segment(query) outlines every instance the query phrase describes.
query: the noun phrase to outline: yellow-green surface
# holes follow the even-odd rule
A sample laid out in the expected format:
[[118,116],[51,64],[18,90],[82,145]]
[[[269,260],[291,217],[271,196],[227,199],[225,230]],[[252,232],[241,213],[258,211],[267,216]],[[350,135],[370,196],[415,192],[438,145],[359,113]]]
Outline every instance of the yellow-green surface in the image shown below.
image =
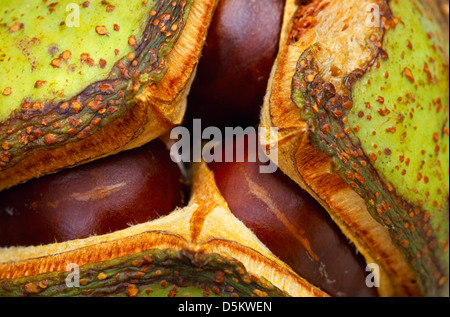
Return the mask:
[[388,60],[379,59],[379,67],[375,67],[353,86],[353,95],[354,107],[348,116],[348,127],[361,126],[359,131],[352,130],[361,142],[361,146],[367,155],[375,154],[377,158],[372,164],[385,184],[391,184],[398,195],[412,205],[421,208],[420,220],[404,220],[401,229],[408,230],[414,226],[414,230],[423,230],[429,244],[414,251],[419,255],[433,248],[445,277],[439,279],[439,284],[445,283],[448,292],[449,174],[449,91],[448,44],[440,27],[429,15],[429,10],[419,1],[391,1],[390,6],[394,16],[401,20],[395,27],[386,32],[382,48],[387,52]]
[[[33,101],[46,101],[53,100],[57,102],[78,94],[91,82],[105,79],[113,66],[119,59],[135,49],[128,44],[129,37],[134,35],[139,43],[150,11],[157,1],[148,1],[144,7],[142,0],[109,0],[108,5],[92,0],[87,8],[82,5],[85,1],[62,0],[53,6],[41,0],[2,0],[0,4],[0,70],[0,121],[5,120],[12,111],[19,108],[24,98],[29,98]],[[66,61],[62,59],[60,68],[55,68],[50,63],[65,51],[71,51],[71,57]],[[69,27],[75,20],[76,9],[72,11],[65,11],[74,3],[78,5],[79,13],[79,27]],[[86,52],[94,62],[93,66],[81,61],[81,56]],[[106,26],[107,35],[99,35],[96,30],[96,26]],[[34,88],[37,81],[47,82],[40,87]],[[100,59],[106,60],[106,67],[100,67]],[[22,28],[14,32],[19,24],[23,24]],[[120,27],[119,31],[114,30],[114,24]],[[11,94],[3,93],[10,88]]]
[[[308,81],[307,73],[320,72],[321,65],[317,65],[314,59],[314,47],[309,48],[301,55],[293,82],[293,99],[303,111],[301,118],[309,123],[311,130],[310,139],[315,146],[333,158],[335,170],[365,201],[369,212],[380,224],[389,229],[392,239],[415,274],[419,288],[423,295],[448,295],[449,260],[448,253],[449,201],[449,147],[448,42],[440,25],[432,16],[429,9],[420,0],[405,1],[388,1],[393,14],[386,14],[384,39],[378,57],[366,72],[355,72],[346,79],[345,94],[339,95],[319,75]],[[371,34],[366,34],[368,42],[372,41]],[[374,50],[378,51],[378,44],[373,42]]]
[[[391,1],[390,5],[395,17],[400,17],[402,23],[397,24],[396,28],[387,31],[383,47],[389,56],[388,60],[379,59],[380,67],[374,67],[353,88],[354,109],[349,113],[348,127],[361,126],[360,130],[354,132],[361,141],[365,154],[373,153],[377,155],[377,159],[373,164],[384,181],[393,185],[399,195],[414,205],[423,204],[423,209],[436,214],[448,208],[449,180],[449,167],[448,106],[449,102],[448,87],[448,65],[439,46],[449,48],[444,43],[443,35],[438,26],[430,22],[425,14],[426,10],[418,1]],[[405,76],[405,68],[410,69],[414,78]],[[380,108],[382,113],[388,110],[389,114],[384,115],[379,114]],[[429,39],[427,32],[432,32],[433,39]],[[366,108],[366,103],[370,103],[371,109]],[[365,114],[359,119],[360,110]],[[425,71],[426,66],[430,72]]]
[[[52,32],[48,29],[39,33],[43,40],[33,35],[27,36],[33,44],[24,55],[10,53],[12,57],[19,59],[9,65],[6,56],[3,60],[9,67],[1,79],[7,82],[1,93],[0,107],[8,120],[0,121],[0,170],[13,166],[34,150],[56,148],[91,136],[110,123],[126,114],[136,103],[136,95],[141,93],[151,83],[159,82],[165,75],[168,65],[168,55],[183,31],[193,0],[166,0],[155,2],[146,2],[134,1],[118,6],[102,1],[86,5],[84,1],[80,8],[80,28],[69,27],[70,15],[68,21],[57,22],[57,27],[71,29]],[[27,32],[27,25],[14,18],[14,13],[2,11],[11,20],[10,25],[4,24],[7,39],[19,37]],[[60,3],[48,4],[46,15],[37,15],[39,20],[52,19],[56,16],[56,8]],[[22,76],[24,81],[17,88],[4,78]],[[29,90],[41,95],[30,96],[27,92],[14,102],[18,89]],[[83,19],[83,10],[95,10]],[[45,63],[35,59],[40,54]],[[25,71],[18,73],[17,70],[25,67]],[[117,19],[113,17],[114,12],[118,12]],[[10,46],[11,50],[15,43],[10,41]],[[24,19],[25,13],[17,14]],[[105,13],[108,18],[100,19]],[[91,20],[84,24],[90,15]],[[29,33],[35,32],[31,28]]]

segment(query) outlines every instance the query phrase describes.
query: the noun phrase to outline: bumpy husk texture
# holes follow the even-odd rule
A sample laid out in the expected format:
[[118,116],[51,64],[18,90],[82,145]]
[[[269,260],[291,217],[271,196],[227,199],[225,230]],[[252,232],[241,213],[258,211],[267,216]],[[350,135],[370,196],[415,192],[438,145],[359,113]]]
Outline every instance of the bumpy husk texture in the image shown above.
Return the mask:
[[[52,132],[46,135],[42,132],[51,126],[44,120],[52,121],[48,113],[56,112],[55,116],[68,117],[81,110],[70,108],[70,101],[55,107],[66,110],[62,114],[52,105],[45,109],[46,100],[41,100],[25,111],[32,111],[35,107],[45,105],[41,112],[19,112],[20,116],[13,119],[14,113],[0,125],[2,143],[0,166],[0,191],[33,178],[55,172],[61,169],[78,165],[125,150],[138,147],[160,136],[176,125],[181,123],[186,109],[186,98],[191,85],[217,1],[213,0],[188,1],[189,11],[185,17],[180,17],[183,28],[172,28],[169,34],[165,33],[168,38],[176,35],[171,33],[180,32],[176,42],[162,53],[162,69],[165,76],[157,81],[146,81],[145,77],[140,77],[139,81],[132,81],[133,74],[127,74],[135,66],[130,62],[130,70],[118,62],[119,80],[130,79],[132,83],[123,91],[117,93],[118,98],[124,98],[125,102],[114,105],[114,100],[111,104],[114,108],[101,109],[91,108],[94,112],[108,114],[108,110],[117,113],[126,108],[117,117],[98,129],[98,121],[92,120],[84,130],[69,134],[69,141],[59,142],[58,135]],[[24,121],[23,130],[12,130],[9,125],[30,115],[37,124],[26,129],[30,122]],[[104,83],[103,88],[109,94],[115,88],[114,84]],[[65,121],[54,127],[69,129],[68,122]],[[36,131],[37,126],[41,132],[32,136],[31,130]],[[10,141],[16,136],[19,141]],[[131,99],[125,100],[129,92]],[[166,1],[169,8],[172,1]],[[162,73],[156,69],[156,76]],[[94,106],[101,103],[94,100]],[[183,6],[183,0],[177,6]],[[91,83],[86,83],[87,90]],[[134,91],[138,84],[140,89]],[[89,110],[86,104],[83,109]],[[152,13],[148,10],[150,19]],[[157,11],[157,15],[163,14]],[[130,42],[132,46],[137,44]]]
[[[278,157],[272,157],[283,171],[318,200],[327,210],[346,236],[356,245],[368,263],[378,263],[381,275],[380,292],[383,296],[445,295],[448,283],[448,182],[443,181],[448,175],[448,160],[445,153],[448,148],[448,93],[444,87],[448,82],[448,27],[438,13],[435,2],[423,1],[310,1],[303,4],[294,0],[287,0],[279,55],[273,69],[261,116],[261,127],[278,129],[277,140],[260,140],[265,146],[278,147]],[[422,122],[429,122],[416,138],[391,139],[390,135],[404,136],[418,129],[411,120],[415,116],[395,106],[410,96],[424,96],[435,99],[437,93],[443,109],[424,111]],[[437,153],[434,162],[442,160],[443,170],[434,174],[429,166],[420,171],[404,168],[404,157],[412,157],[426,146]],[[427,205],[427,199],[421,200],[410,196],[425,194],[431,188],[411,189],[414,194],[401,192],[409,186],[408,181],[398,181],[402,174],[413,173],[412,186],[421,187],[422,173],[429,173],[435,176],[426,180],[427,185],[432,184],[437,187],[434,205]],[[438,66],[434,80],[419,79],[420,70],[428,71],[423,63],[418,67],[409,65],[411,60],[422,62],[419,56],[436,53]],[[396,35],[408,28],[413,33],[425,33],[426,26],[431,20],[435,27],[427,36],[431,48],[410,46],[415,37],[410,34]],[[394,114],[409,124],[410,130],[400,124],[393,127],[385,125],[395,123]],[[435,140],[441,147],[435,147],[430,131],[436,131]],[[420,91],[419,87],[440,87],[435,90]],[[374,151],[381,139],[387,146]],[[389,174],[386,169],[400,170],[397,176]],[[379,201],[380,193],[391,200]],[[409,71],[409,66],[414,68],[415,81]],[[373,12],[379,13],[379,25],[374,17]],[[357,133],[365,130],[368,136],[364,137]],[[389,68],[397,62],[401,68]],[[409,58],[404,56],[405,52],[412,52]],[[395,95],[395,99],[389,99],[389,94]],[[399,41],[391,45],[392,38]],[[443,225],[433,226],[434,221]],[[390,84],[389,80],[402,84]],[[427,115],[434,116],[429,121]]]
[[[215,183],[213,174],[204,163],[196,165],[192,198],[187,208],[176,210],[168,216],[154,221],[134,226],[128,229],[101,236],[43,246],[20,248],[8,248],[0,250],[0,292],[4,295],[45,295],[48,282],[40,283],[46,276],[53,280],[55,274],[60,274],[62,280],[69,274],[66,270],[68,264],[77,264],[82,272],[85,266],[96,272],[85,286],[92,285],[89,294],[95,293],[97,275],[101,273],[106,263],[113,263],[109,269],[114,268],[114,263],[122,263],[120,259],[150,251],[173,252],[181,251],[190,254],[194,258],[216,255],[224,259],[231,259],[241,264],[253,281],[259,285],[269,285],[261,290],[275,290],[285,296],[329,296],[302,279],[285,264],[272,254],[243,223],[233,216]],[[139,290],[145,289],[150,285],[138,283],[132,273],[129,278],[121,282],[139,286]],[[72,291],[63,287],[60,292],[52,293],[52,296],[67,296]],[[217,283],[217,287],[226,289],[222,278]],[[179,270],[180,277],[188,281],[191,277],[182,275],[183,270]],[[248,279],[242,287],[252,287]],[[257,295],[261,293],[250,290],[250,294]],[[217,270],[225,269],[218,263]],[[174,266],[184,266],[181,261]],[[114,295],[127,295],[119,292]],[[160,270],[164,270],[163,264]]]

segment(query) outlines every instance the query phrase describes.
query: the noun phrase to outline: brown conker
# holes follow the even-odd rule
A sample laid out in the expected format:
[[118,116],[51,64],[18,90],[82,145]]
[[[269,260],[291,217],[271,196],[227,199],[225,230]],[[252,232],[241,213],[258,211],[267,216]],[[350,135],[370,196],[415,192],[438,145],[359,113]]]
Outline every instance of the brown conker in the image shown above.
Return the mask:
[[[259,167],[266,164],[260,161],[254,162],[249,161],[257,147],[248,147],[248,140],[246,136],[244,141],[246,154],[245,162],[213,162],[208,165],[213,172],[217,186],[227,202],[232,213],[246,225],[270,250],[303,278],[333,296],[360,296],[364,297],[377,296],[376,288],[367,288],[365,281],[368,274],[365,270],[366,266],[364,259],[348,241],[323,207],[311,196],[279,170],[272,174],[261,174]],[[219,147],[217,151],[228,151]],[[249,136],[256,139],[256,133]],[[236,147],[237,142],[232,146]]]
[[126,228],[132,224],[142,223],[168,214],[176,208],[183,206],[184,196],[180,168],[170,160],[169,152],[163,142],[156,140],[140,148],[128,151],[54,174],[33,180],[0,193],[0,246],[27,246],[60,242],[83,238],[93,235],[100,235]]
[[220,0],[214,18],[211,25],[195,79],[188,100],[188,110],[186,118],[186,125],[190,125],[193,119],[201,119],[204,125],[222,128],[226,126],[251,126],[257,124],[271,69],[276,57],[281,29],[284,6],[285,0],[260,0],[256,1],[240,0]]

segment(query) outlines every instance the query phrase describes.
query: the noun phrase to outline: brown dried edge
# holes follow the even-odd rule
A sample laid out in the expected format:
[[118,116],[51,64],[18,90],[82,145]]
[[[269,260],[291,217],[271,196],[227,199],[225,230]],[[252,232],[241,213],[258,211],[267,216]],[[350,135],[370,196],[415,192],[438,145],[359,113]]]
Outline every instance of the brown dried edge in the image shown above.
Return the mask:
[[196,69],[206,37],[209,26],[218,0],[199,0],[193,2],[186,25],[181,35],[168,56],[168,68],[165,76],[159,83],[150,85],[142,95],[136,98],[137,104],[123,117],[113,122],[88,138],[51,150],[39,150],[31,152],[27,157],[14,166],[0,173],[0,191],[31,179],[55,172],[62,169],[79,165],[126,150],[139,147],[162,135],[175,126],[182,122],[186,109],[186,99],[195,76]]
[[216,186],[213,174],[203,162],[195,167],[193,195],[189,205],[183,209],[176,210],[168,216],[157,220],[105,235],[44,246],[20,248],[20,247],[0,249],[0,285],[2,279],[18,278],[51,272],[64,271],[69,263],[75,263],[80,266],[87,264],[110,260],[152,249],[172,249],[177,251],[183,250],[201,253],[214,253],[240,261],[246,268],[249,273],[266,280],[293,297],[324,297],[329,296],[301,278],[269,251],[245,225],[232,215],[226,202]]
[[380,285],[379,292],[381,296],[419,296],[419,291],[413,273],[398,249],[391,240],[388,229],[372,218],[363,199],[338,175],[334,173],[331,165],[332,159],[315,148],[311,143],[307,124],[301,120],[301,112],[291,99],[291,84],[296,68],[298,60],[302,52],[296,45],[287,45],[287,37],[290,32],[291,19],[299,7],[296,0],[287,0],[285,10],[282,34],[280,42],[280,51],[272,71],[261,115],[261,126],[266,128],[275,127],[279,129],[278,142],[278,165],[281,170],[308,192],[326,209],[335,222],[350,241],[364,257],[367,263],[377,263],[380,267]]

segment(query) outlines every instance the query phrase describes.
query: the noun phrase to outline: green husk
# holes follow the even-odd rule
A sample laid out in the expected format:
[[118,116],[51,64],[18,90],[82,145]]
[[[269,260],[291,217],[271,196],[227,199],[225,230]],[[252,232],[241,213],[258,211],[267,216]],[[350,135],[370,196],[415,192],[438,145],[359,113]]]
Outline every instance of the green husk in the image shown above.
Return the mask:
[[[387,28],[376,60],[365,69],[357,69],[344,80],[345,94],[338,95],[332,86],[321,78],[319,65],[314,62],[315,46],[310,47],[300,58],[293,82],[293,100],[303,110],[302,119],[310,125],[312,143],[320,150],[333,158],[336,172],[363,198],[372,217],[389,229],[392,238],[415,273],[422,294],[428,296],[448,294],[448,261],[449,167],[448,108],[449,100],[448,43],[439,24],[431,18],[424,3],[413,1],[389,1],[393,17],[398,19],[394,27]],[[307,80],[308,74],[318,74],[313,81]]]
[[[125,114],[136,105],[136,98],[150,84],[160,82],[167,70],[167,56],[177,41],[184,27],[193,0],[184,0],[170,1],[150,1],[144,6],[142,1],[133,1],[115,5],[111,12],[107,12],[109,6],[98,3],[80,9],[80,27],[69,27],[59,23],[67,14],[64,10],[69,1],[60,2],[53,12],[36,4],[37,0],[27,2],[25,9],[34,4],[40,9],[30,10],[20,21],[32,21],[37,17],[42,16],[50,21],[34,28],[26,22],[22,28],[15,32],[7,31],[14,26],[13,20],[21,11],[16,12],[21,2],[15,1],[1,2],[4,23],[0,27],[7,29],[1,31],[2,39],[6,43],[2,50],[3,56],[0,67],[0,86],[11,87],[12,94],[0,96],[0,159],[0,170],[10,167],[20,161],[29,151],[54,148],[88,137]],[[17,50],[17,42],[35,38],[23,55]],[[57,56],[70,49],[71,56],[67,61]],[[60,58],[61,68],[53,67],[51,62],[56,58]],[[99,35],[97,26],[106,26],[107,34]],[[44,83],[41,88],[35,88],[37,78]],[[59,49],[57,54],[52,54],[51,47],[56,45]],[[28,62],[31,57],[37,63],[35,67]],[[100,66],[99,58],[104,58],[105,67]],[[121,28],[116,32],[113,25],[117,25]]]
[[73,272],[55,272],[13,279],[0,280],[0,297],[19,297],[23,296],[42,297],[86,297],[106,296],[118,297],[131,296],[154,297],[181,297],[186,296],[197,297],[210,296],[219,297],[238,296],[242,297],[261,296],[279,297],[287,295],[262,278],[258,278],[249,274],[240,262],[214,254],[204,254],[185,251],[163,250],[154,249],[108,261],[84,265],[79,268],[79,288],[74,284],[76,280],[73,276]]

